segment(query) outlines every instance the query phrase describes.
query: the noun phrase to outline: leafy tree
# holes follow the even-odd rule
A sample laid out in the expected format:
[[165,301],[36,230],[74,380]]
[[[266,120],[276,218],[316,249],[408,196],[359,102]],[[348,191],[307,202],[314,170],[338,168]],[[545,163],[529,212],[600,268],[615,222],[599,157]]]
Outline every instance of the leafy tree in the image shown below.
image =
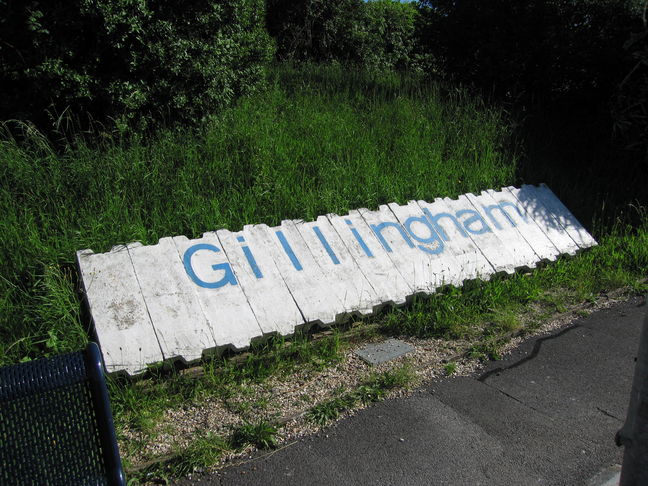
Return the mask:
[[425,18],[422,41],[427,51],[437,53],[446,72],[462,81],[476,84],[505,97],[545,100],[578,94],[586,98],[610,93],[617,82],[627,60],[622,48],[623,42],[637,20],[634,0],[530,0],[522,2],[518,0],[421,0],[421,14]]
[[354,35],[354,44],[356,48],[356,61],[370,68],[389,69],[405,69],[411,66],[412,61],[411,57],[415,38],[415,24],[417,11],[413,3],[402,3],[392,0],[377,0],[363,4],[363,11],[355,26]]
[[354,26],[361,16],[362,0],[268,0],[266,23],[270,35],[276,39],[277,47],[277,58],[281,60],[312,61],[318,62],[349,59],[354,49],[352,38]]
[[227,104],[240,95],[255,89],[263,79],[264,66],[272,54],[272,44],[264,28],[263,0],[122,0],[118,2],[107,0],[0,0],[4,14],[0,20],[0,80],[6,90],[0,102],[0,116],[27,119],[43,124],[45,109],[56,115],[64,112],[83,113],[103,121],[111,118],[123,124],[147,125],[152,114],[175,120],[193,121]]
[[276,39],[278,60],[354,63],[372,69],[404,69],[410,65],[414,39],[417,10],[413,4],[402,4],[394,0],[382,0],[367,2],[360,0],[267,0],[267,27],[270,35]]
[[624,45],[624,48],[632,58],[632,64],[627,71],[615,90],[612,106],[612,112],[614,121],[615,135],[629,150],[637,152],[643,160],[644,164],[648,162],[648,22],[646,15],[648,8],[648,0],[644,5],[642,28],[632,33]]

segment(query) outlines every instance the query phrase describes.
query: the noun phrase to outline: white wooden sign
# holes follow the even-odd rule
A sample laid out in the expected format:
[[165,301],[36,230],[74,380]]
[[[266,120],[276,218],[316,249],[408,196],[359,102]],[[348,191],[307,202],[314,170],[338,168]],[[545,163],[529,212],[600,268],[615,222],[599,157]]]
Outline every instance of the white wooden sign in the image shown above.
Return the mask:
[[486,279],[498,272],[512,273],[519,267],[533,268],[541,260],[554,260],[561,254],[572,254],[597,243],[545,184],[463,195],[455,200],[449,198],[380,206],[377,210],[358,209],[345,216],[330,214],[311,222],[283,221],[280,226],[250,225],[235,233],[222,229],[191,241],[183,236],[162,238],[156,245],[146,246],[137,243],[116,247],[107,253],[95,254],[89,249],[76,252],[83,285],[108,370],[140,374],[149,364],[178,359],[193,362],[206,353],[228,347],[238,350],[248,347],[252,341],[272,334],[289,335],[305,324],[333,325],[354,314],[369,315],[387,304],[401,305],[416,293],[431,293],[444,284],[461,285],[466,279]]

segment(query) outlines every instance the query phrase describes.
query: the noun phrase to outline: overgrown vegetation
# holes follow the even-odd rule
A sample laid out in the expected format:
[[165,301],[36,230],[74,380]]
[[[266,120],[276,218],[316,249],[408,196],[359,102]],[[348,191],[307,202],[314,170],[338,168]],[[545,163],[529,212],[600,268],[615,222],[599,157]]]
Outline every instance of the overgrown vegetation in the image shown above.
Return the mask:
[[[648,274],[648,219],[645,212],[639,216],[643,222],[637,229],[623,225],[617,225],[611,232],[600,237],[599,245],[576,257],[564,257],[555,262],[528,272],[519,272],[512,276],[492,280],[488,282],[476,281],[466,283],[462,288],[448,287],[428,297],[418,299],[410,309],[394,311],[387,319],[386,326],[393,333],[413,336],[455,339],[482,333],[487,341],[490,336],[499,337],[529,325],[521,320],[524,308],[532,303],[547,305],[551,312],[574,303],[596,299],[600,292],[626,286],[638,293],[648,290],[645,279]],[[487,323],[486,328],[475,323]]]
[[[644,181],[648,141],[645,2],[629,0],[527,1],[438,0],[404,4],[388,0],[266,0],[267,17],[261,0],[154,2],[146,0],[49,2],[0,0],[0,80],[5,88],[0,111],[0,212],[0,365],[78,349],[88,340],[87,319],[82,314],[74,256],[78,249],[109,250],[111,246],[138,240],[150,245],[163,236],[183,234],[192,237],[224,226],[234,231],[249,223],[277,224],[285,218],[312,219],[321,214],[414,199],[430,199],[514,184],[546,182],[599,240],[599,246],[577,256],[487,282],[468,282],[461,288],[448,287],[364,322],[353,339],[391,335],[467,341],[466,355],[479,360],[496,359],[511,336],[534,331],[549,315],[617,288],[637,294],[648,291],[648,188]],[[140,471],[143,478],[184,474],[216,463],[223,454],[248,447],[275,448],[281,427],[265,414],[267,398],[250,398],[254,387],[298,369],[314,373],[338,363],[352,337],[336,333],[314,342],[308,334],[268,340],[235,359],[206,359],[196,376],[159,369],[140,382],[111,379],[110,391],[118,433],[136,432],[121,451],[126,463],[157,436],[165,412],[218,399],[242,421],[223,435],[205,431],[163,463]],[[307,415],[314,424],[326,424],[351,407],[380,400],[389,390],[412,384],[412,370],[406,366],[370,376],[356,388],[343,390],[310,408]],[[455,360],[442,369],[450,376],[458,369]]]
[[608,135],[613,124],[619,143],[646,158],[646,144],[642,142],[646,124],[642,109],[644,94],[645,1],[638,0],[516,1],[442,0],[401,3],[395,0],[232,0],[221,2],[206,0],[153,2],[149,0],[48,2],[1,0],[3,15],[0,19],[0,79],[6,92],[0,103],[0,119],[29,120],[48,133],[59,130],[68,133],[91,126],[135,131],[178,121],[190,126],[231,104],[242,95],[258,91],[270,58],[293,62],[336,63],[379,72],[410,71],[474,86],[527,112],[561,100],[597,108],[599,116],[607,117]]
[[401,3],[388,0],[365,2],[361,0],[305,0],[301,1],[279,0],[267,0],[267,29],[277,44],[277,60],[292,61],[351,63],[375,71],[414,69],[416,63],[413,55],[415,42],[417,11],[414,3]]
[[336,334],[312,344],[307,335],[299,334],[287,341],[282,338],[276,338],[254,346],[244,360],[240,361],[219,358],[205,362],[198,377],[173,373],[153,373],[144,386],[133,386],[129,381],[111,380],[110,389],[113,406],[119,424],[139,431],[150,432],[164,412],[169,409],[199,403],[207,397],[218,396],[226,400],[250,383],[260,383],[271,377],[292,372],[297,368],[315,371],[334,364],[341,358],[341,344]]
[[407,363],[380,373],[373,373],[356,388],[350,391],[340,390],[335,398],[320,403],[310,408],[306,413],[307,419],[316,424],[322,426],[338,418],[340,414],[359,404],[367,404],[381,400],[389,390],[407,388],[415,382],[415,375],[410,364]]
[[[7,363],[77,348],[84,343],[85,331],[80,320],[76,286],[75,251],[85,248],[107,252],[113,245],[138,240],[150,245],[163,236],[183,234],[192,237],[224,226],[234,231],[249,223],[277,224],[283,219],[296,218],[311,219],[328,212],[344,213],[357,207],[375,207],[381,203],[447,196],[509,184],[514,179],[515,153],[511,148],[510,128],[503,113],[460,91],[447,92],[434,85],[410,87],[396,75],[386,85],[419,94],[382,96],[386,86],[376,79],[377,87],[336,92],[309,84],[288,94],[277,84],[262,96],[247,98],[196,133],[188,130],[163,131],[150,138],[79,139],[61,155],[39,134],[26,129],[24,142],[5,134],[0,152],[1,257],[0,362]],[[335,69],[326,75],[329,83],[343,74]]]
[[42,129],[51,129],[71,120],[75,129],[88,127],[94,119],[101,126],[116,125],[119,129],[147,127],[153,121],[194,123],[226,106],[239,96],[257,90],[263,81],[267,63],[273,54],[272,43],[264,27],[263,0],[205,0],[152,2],[147,0],[109,1],[72,0],[68,1],[0,0],[0,77],[4,95],[0,101],[0,119],[15,118],[34,122]]

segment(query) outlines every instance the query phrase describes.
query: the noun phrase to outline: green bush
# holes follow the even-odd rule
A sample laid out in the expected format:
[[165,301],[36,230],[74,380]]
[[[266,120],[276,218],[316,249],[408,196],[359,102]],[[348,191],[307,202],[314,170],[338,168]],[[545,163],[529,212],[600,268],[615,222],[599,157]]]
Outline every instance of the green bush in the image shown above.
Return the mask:
[[323,62],[334,60],[347,60],[354,49],[352,36],[355,24],[361,19],[362,0],[267,0],[266,5],[267,10],[266,21],[268,32],[276,40],[278,60],[287,60]]
[[[5,13],[0,20],[0,80],[5,88],[0,104],[0,118],[28,119],[43,126],[46,110],[54,120],[65,112],[102,121],[112,119],[118,122],[146,126],[151,119],[194,121],[228,104],[239,95],[255,90],[263,79],[264,67],[272,54],[272,44],[263,27],[264,11],[263,0],[205,0],[175,1],[124,0],[117,2],[106,0],[55,0],[44,2],[33,0],[0,0],[0,6]],[[83,127],[85,120],[77,120]]]
[[474,84],[498,95],[514,100],[523,98],[539,102],[568,98],[573,104],[575,95],[585,102],[589,100],[608,100],[613,88],[625,74],[628,57],[621,46],[639,20],[636,0],[531,0],[522,2],[516,0],[422,0],[421,16],[426,19],[422,40],[424,50],[436,54],[442,61],[442,67],[445,72],[460,81]]
[[413,3],[402,3],[392,0],[376,0],[364,4],[362,17],[354,32],[354,37],[356,49],[356,61],[369,68],[388,69],[398,69],[403,70],[409,67],[411,63],[411,55],[414,43],[415,23],[417,11]]
[[648,161],[648,24],[644,22],[643,30],[632,33],[624,46],[625,50],[629,53],[633,61],[632,65],[616,88],[613,99],[612,110],[616,139],[627,149],[646,165]]
[[369,69],[404,69],[410,66],[410,56],[414,43],[415,22],[417,11],[413,4],[402,4],[394,0],[381,0],[366,2],[358,0],[267,0],[267,27],[271,36],[275,38],[277,45],[277,56],[279,60],[353,63]]

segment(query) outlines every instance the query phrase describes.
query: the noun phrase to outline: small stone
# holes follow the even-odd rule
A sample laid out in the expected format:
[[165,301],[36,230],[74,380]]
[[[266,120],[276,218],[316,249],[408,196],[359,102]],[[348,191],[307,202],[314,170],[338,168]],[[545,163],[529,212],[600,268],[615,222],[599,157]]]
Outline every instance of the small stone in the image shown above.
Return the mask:
[[379,343],[370,344],[356,351],[356,354],[364,361],[371,365],[375,365],[387,362],[415,350],[414,347],[402,341],[393,338]]
[[399,438],[400,443],[401,442],[404,442],[406,440],[403,438]]

